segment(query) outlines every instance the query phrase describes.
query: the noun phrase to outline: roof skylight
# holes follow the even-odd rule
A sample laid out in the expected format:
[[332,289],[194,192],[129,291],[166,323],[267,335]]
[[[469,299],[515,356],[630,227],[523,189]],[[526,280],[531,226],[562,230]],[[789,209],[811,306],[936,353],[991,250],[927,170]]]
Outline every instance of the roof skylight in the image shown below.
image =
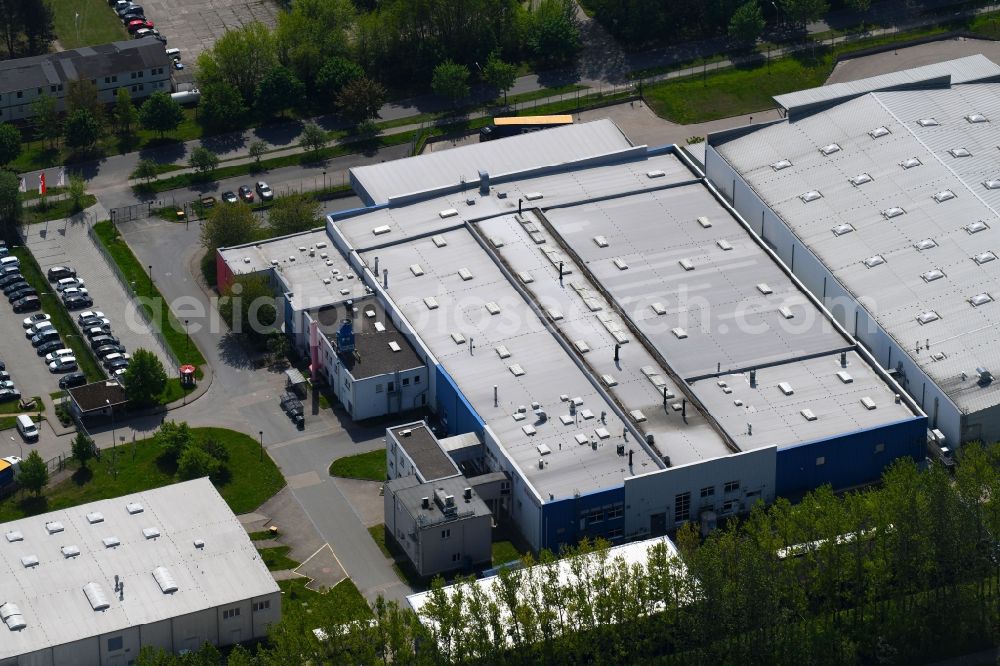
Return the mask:
[[937,243],[932,239],[928,238],[920,241],[913,246],[918,250],[922,251],[937,247]]
[[775,171],[780,171],[793,165],[788,159],[783,159],[778,161],[771,164],[771,168]]
[[879,126],[868,133],[874,139],[882,137],[887,135],[891,133],[889,129],[884,126]]
[[855,229],[851,224],[847,223],[843,223],[834,227],[832,230],[835,236],[840,236],[849,233],[853,232]]
[[871,182],[872,182],[873,178],[867,173],[862,173],[848,179],[852,185],[857,186]]
[[1000,189],[1000,179],[993,178],[983,182],[984,187],[990,190]]
[[922,163],[918,158],[914,157],[905,160],[900,163],[900,166],[905,169],[909,169],[921,165]]
[[925,118],[917,120],[917,124],[923,127],[928,127],[937,126],[940,124],[934,117],[928,117],[930,118]]
[[931,282],[945,277],[945,273],[941,270],[937,268],[930,270],[925,272],[921,274],[922,279],[926,282]]
[[986,304],[993,301],[992,296],[988,293],[985,292],[975,295],[969,299],[970,304],[974,307],[978,307]]
[[880,212],[886,219],[890,219],[905,214],[906,211],[900,207],[890,207]]
[[940,318],[937,312],[932,310],[931,310],[920,313],[917,317],[917,321],[921,324],[927,324],[937,320]]
[[862,262],[869,268],[872,268],[886,263],[885,259],[880,255],[875,255],[866,259]]
[[802,193],[799,197],[802,201],[807,203],[818,199],[823,197],[819,191],[813,190]]
[[970,234],[974,234],[990,228],[984,221],[979,220],[969,224],[964,227],[966,231]]
[[976,263],[980,265],[996,260],[996,255],[991,251],[986,251],[981,253],[974,256],[973,258]]
[[943,190],[933,195],[934,200],[939,203],[950,200],[956,197],[955,193],[950,190]]
[[972,155],[967,149],[963,148],[953,148],[948,151],[952,156],[957,158],[962,157],[968,157]]
[[977,113],[965,115],[965,119],[970,123],[976,124],[989,122],[986,117]]
[[841,147],[835,143],[831,143],[821,148],[820,151],[823,155],[828,156],[840,151]]

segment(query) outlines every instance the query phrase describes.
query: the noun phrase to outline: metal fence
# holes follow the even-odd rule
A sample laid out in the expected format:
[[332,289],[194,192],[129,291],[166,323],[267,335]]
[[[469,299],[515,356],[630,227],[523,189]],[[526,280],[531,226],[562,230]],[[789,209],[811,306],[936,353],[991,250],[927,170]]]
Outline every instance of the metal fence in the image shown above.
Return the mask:
[[136,311],[152,335],[157,341],[174,368],[178,368],[181,364],[166,341],[160,329],[151,319],[145,308],[138,298],[133,285],[120,270],[117,264],[95,232],[92,226],[88,226],[87,232],[93,242],[132,302]]

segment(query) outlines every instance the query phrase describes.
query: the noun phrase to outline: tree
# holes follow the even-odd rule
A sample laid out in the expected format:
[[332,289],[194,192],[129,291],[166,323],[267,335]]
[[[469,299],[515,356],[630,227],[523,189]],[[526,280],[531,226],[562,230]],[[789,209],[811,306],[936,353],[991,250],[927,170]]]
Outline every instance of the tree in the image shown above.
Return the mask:
[[197,443],[198,447],[223,464],[229,462],[229,453],[225,446],[217,439],[213,436],[209,435]]
[[12,59],[15,57],[15,51],[18,44],[23,27],[23,18],[21,8],[20,0],[0,0],[0,33],[7,48],[8,52],[8,57]]
[[163,364],[153,352],[139,347],[134,352],[124,375],[124,387],[126,396],[130,402],[140,406],[155,404],[166,387],[167,377]]
[[207,219],[203,222],[201,232],[201,243],[212,254],[219,248],[245,244],[258,239],[261,235],[261,228],[259,220],[248,206],[217,206],[210,209]]
[[147,183],[148,183],[159,174],[156,163],[149,159],[141,159],[138,163],[134,172],[133,173],[133,177],[142,179]]
[[173,421],[161,423],[160,428],[153,438],[154,442],[164,450],[165,455],[175,460],[177,460],[183,451],[193,443],[194,438],[187,423],[185,422],[177,423]]
[[43,53],[48,50],[49,43],[55,38],[53,11],[49,3],[42,0],[20,0],[22,4],[21,12],[23,23],[24,32],[28,42],[30,53]]
[[199,122],[208,130],[218,132],[226,131],[240,128],[244,125],[247,109],[239,92],[234,86],[224,82],[219,82],[206,85],[201,89],[201,98],[199,104]]
[[366,77],[362,77],[351,81],[344,85],[337,97],[336,104],[337,109],[345,119],[357,125],[366,120],[378,117],[378,113],[385,101],[386,93],[385,88],[379,83]]
[[86,195],[86,183],[83,178],[77,175],[71,175],[69,178],[69,184],[68,189],[69,197],[72,203],[72,208],[74,213],[82,211],[84,207]]
[[51,146],[56,142],[61,135],[61,125],[58,112],[56,108],[56,98],[48,94],[44,94],[32,100],[31,107],[33,115],[32,119],[35,135]]
[[69,115],[64,125],[64,141],[67,146],[75,150],[86,152],[94,148],[99,140],[103,129],[98,119],[92,112],[85,108],[79,108]]
[[305,88],[300,80],[286,67],[278,66],[268,71],[258,84],[256,90],[255,109],[262,117],[267,118],[284,113],[287,109],[300,107],[305,97]]
[[66,115],[70,116],[78,110],[86,110],[96,119],[103,129],[105,105],[99,98],[96,86],[89,78],[81,78],[68,81],[66,85],[65,103]]
[[731,39],[740,44],[753,45],[762,33],[765,26],[765,21],[757,0],[750,0],[738,8],[729,23],[728,34]]
[[513,86],[516,80],[517,72],[517,66],[513,64],[503,61],[500,57],[499,51],[492,51],[483,70],[483,77],[488,84],[497,90],[503,92],[504,96],[504,102],[505,106],[507,102],[507,93]]
[[535,60],[543,66],[554,66],[571,62],[579,49],[581,44],[579,30],[575,16],[575,3],[571,0],[541,0],[528,21],[526,29],[526,39],[528,48]]
[[206,174],[212,171],[218,167],[220,161],[218,155],[203,146],[196,146],[192,150],[187,163],[199,173]]
[[293,193],[276,199],[268,214],[268,223],[274,236],[283,236],[315,228],[322,225],[320,218],[320,205],[311,195],[303,193]]
[[188,446],[181,453],[177,461],[177,475],[180,480],[189,480],[208,476],[214,480],[219,474],[222,467],[221,463],[201,448],[196,446]]
[[11,171],[0,169],[0,236],[11,241],[14,237],[14,231],[21,222],[23,211],[19,188],[19,177]]
[[117,130],[124,135],[130,135],[139,122],[139,113],[134,105],[126,88],[119,88],[116,93],[116,103],[114,111],[114,117]]
[[826,0],[781,0],[780,5],[789,22],[796,25],[803,25],[817,20],[823,17],[829,11],[829,6]]
[[0,167],[6,166],[17,158],[21,151],[21,135],[17,128],[10,124],[6,123],[0,123]]
[[150,130],[159,132],[162,139],[165,132],[174,130],[183,119],[183,111],[179,103],[164,91],[156,91],[142,105],[139,114],[143,127]]
[[72,457],[78,461],[82,468],[87,468],[88,461],[95,456],[95,449],[93,440],[88,437],[85,432],[78,432],[71,445],[71,449]]
[[267,73],[279,65],[274,37],[266,25],[255,21],[239,27],[226,30],[212,48],[201,53],[197,60],[198,80],[203,89],[211,85],[222,83],[232,86],[237,90],[246,105],[252,104],[257,85]]
[[258,140],[253,142],[252,142],[248,148],[248,155],[255,160],[255,164],[259,169],[262,156],[266,154],[268,145],[265,141]]
[[451,60],[446,60],[433,69],[431,88],[437,94],[446,98],[454,105],[460,100],[468,96],[470,91],[469,82],[470,73],[468,68]]
[[232,282],[225,290],[218,306],[220,314],[235,333],[244,335],[255,342],[259,342],[275,331],[274,326],[277,320],[276,301],[270,281],[262,274],[237,275]]
[[311,122],[304,125],[300,138],[300,145],[318,154],[327,144],[329,140],[327,133],[316,124]]
[[267,350],[271,355],[276,360],[286,355],[288,351],[289,345],[287,337],[279,332],[267,338],[266,346]]
[[325,62],[316,75],[316,89],[330,101],[335,101],[337,96],[344,87],[349,83],[364,77],[364,71],[357,63],[340,56],[331,58]]
[[49,476],[47,465],[36,450],[32,450],[25,460],[21,461],[19,472],[16,478],[20,486],[32,492],[37,496],[48,482]]

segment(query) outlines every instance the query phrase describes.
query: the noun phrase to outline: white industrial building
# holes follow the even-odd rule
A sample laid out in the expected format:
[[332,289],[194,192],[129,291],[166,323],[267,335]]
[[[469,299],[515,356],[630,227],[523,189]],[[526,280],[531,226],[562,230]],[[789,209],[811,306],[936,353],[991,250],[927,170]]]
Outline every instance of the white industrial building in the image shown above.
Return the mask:
[[787,117],[780,121],[710,135],[705,157],[708,177],[740,214],[876,360],[892,373],[928,416],[930,427],[942,432],[949,443],[1000,439],[1000,384],[991,381],[1000,366],[998,337],[1000,272],[1000,160],[1000,66],[979,55],[859,81],[798,92],[774,98]]
[[262,638],[281,617],[281,592],[237,518],[208,479],[200,479],[4,523],[0,528],[0,615],[6,626],[0,646],[0,664],[24,666],[76,666],[132,664],[144,645],[175,652],[192,651],[206,643],[221,646]]

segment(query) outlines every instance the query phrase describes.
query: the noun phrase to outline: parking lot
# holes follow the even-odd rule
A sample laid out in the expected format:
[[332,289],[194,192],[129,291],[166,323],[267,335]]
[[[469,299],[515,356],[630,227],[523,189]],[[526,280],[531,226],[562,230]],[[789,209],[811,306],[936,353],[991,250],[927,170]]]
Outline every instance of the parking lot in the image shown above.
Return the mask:
[[[257,21],[274,27],[279,6],[271,0],[135,0],[144,8],[146,17],[153,22],[160,34],[167,38],[167,47],[181,49],[182,62],[191,68],[201,52],[213,46],[216,40],[229,28],[234,28]],[[191,77],[192,71],[187,69],[182,72],[175,72],[175,80],[181,82]]]
[[[32,225],[27,229],[27,243],[43,272],[54,266],[71,266],[77,270],[94,302],[93,307],[86,309],[102,311],[111,323],[113,335],[117,337],[130,353],[141,347],[154,352],[163,362],[169,377],[175,370],[167,354],[137,312],[135,306],[109,265],[88,235],[86,222],[78,221],[65,224],[61,221]],[[75,322],[77,313],[72,316]]]

